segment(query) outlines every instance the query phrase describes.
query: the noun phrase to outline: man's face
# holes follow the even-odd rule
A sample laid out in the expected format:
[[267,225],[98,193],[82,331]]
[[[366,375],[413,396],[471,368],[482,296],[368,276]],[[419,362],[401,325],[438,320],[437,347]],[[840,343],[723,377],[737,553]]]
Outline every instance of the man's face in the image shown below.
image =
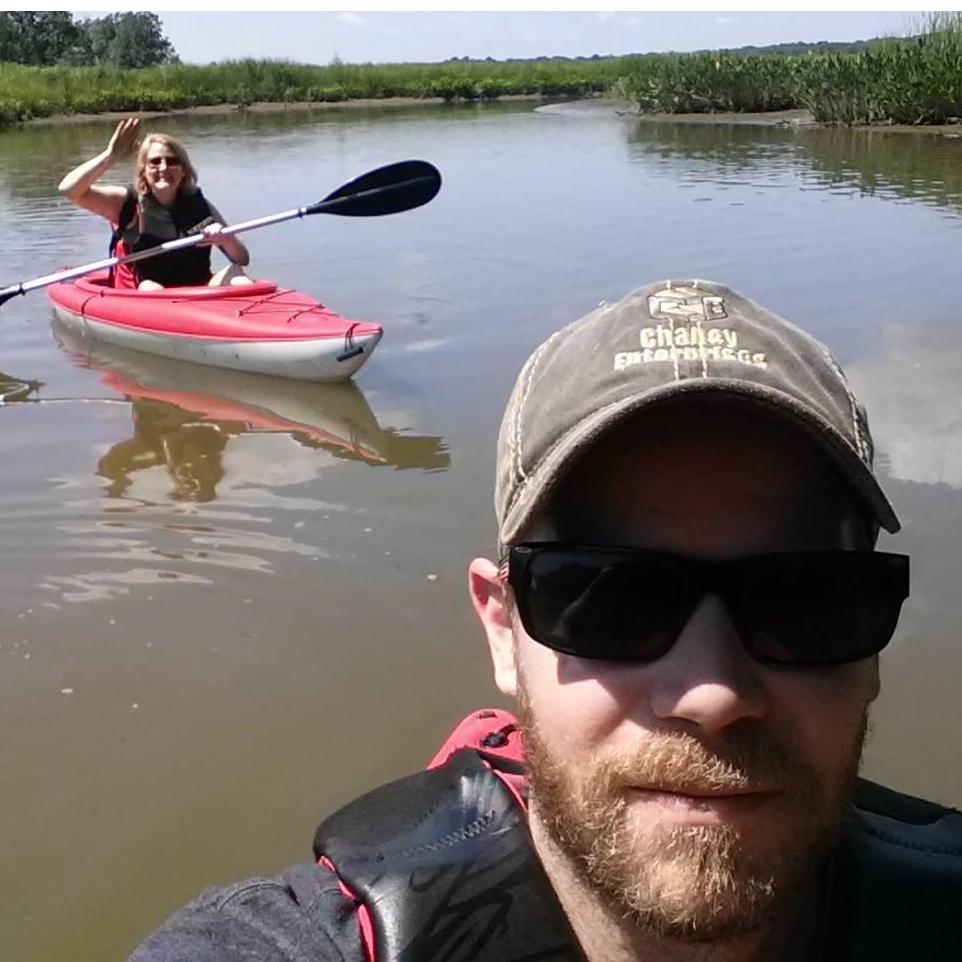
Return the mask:
[[[555,847],[616,917],[627,916],[656,934],[707,942],[750,931],[771,917],[815,870],[836,829],[858,766],[868,707],[878,692],[877,659],[828,668],[778,668],[757,664],[743,648],[720,598],[703,597],[670,651],[654,663],[634,665],[583,659],[555,652],[528,638],[516,616],[511,618],[513,666],[503,651],[493,651],[501,688],[517,697],[529,769],[533,833]],[[816,450],[782,422],[759,414],[693,402],[647,413],[607,436],[572,470],[546,516],[525,533],[525,539],[657,549],[702,558],[731,558],[763,552],[861,548],[852,501]]]

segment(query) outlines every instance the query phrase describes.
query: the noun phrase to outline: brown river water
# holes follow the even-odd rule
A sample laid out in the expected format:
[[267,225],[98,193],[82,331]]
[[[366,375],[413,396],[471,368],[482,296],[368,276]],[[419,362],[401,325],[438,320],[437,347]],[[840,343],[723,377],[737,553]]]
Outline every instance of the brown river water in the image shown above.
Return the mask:
[[[18,382],[41,382],[27,397],[0,407],[0,957],[18,962],[121,960],[144,933],[204,886],[309,859],[313,829],[323,815],[362,790],[421,766],[462,713],[497,700],[464,586],[466,561],[493,548],[492,482],[495,438],[503,402],[526,355],[549,331],[651,279],[693,275],[726,282],[828,341],[868,405],[886,484],[905,529],[882,545],[913,556],[913,590],[895,640],[882,657],[884,686],[864,767],[870,777],[956,805],[962,803],[961,763],[962,365],[962,137],[809,128],[637,122],[598,104],[184,117],[151,124],[186,140],[207,193],[230,220],[248,219],[312,202],[368,168],[410,156],[433,161],[446,178],[438,199],[421,210],[382,219],[313,218],[248,234],[256,274],[310,292],[344,315],[383,322],[386,337],[354,386],[335,388],[223,372],[80,343],[55,325],[43,291],[0,307],[0,372]],[[0,132],[0,286],[105,256],[104,224],[58,199],[54,186],[66,170],[103,147],[111,127],[94,122]]]

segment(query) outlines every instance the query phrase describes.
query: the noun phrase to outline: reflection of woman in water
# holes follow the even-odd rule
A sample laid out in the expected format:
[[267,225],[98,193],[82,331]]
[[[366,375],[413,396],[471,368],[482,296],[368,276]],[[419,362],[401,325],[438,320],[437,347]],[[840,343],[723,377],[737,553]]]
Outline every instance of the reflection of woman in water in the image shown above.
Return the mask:
[[98,463],[97,474],[108,480],[107,492],[110,497],[121,497],[132,484],[133,472],[164,465],[174,483],[173,498],[178,501],[207,502],[216,499],[218,484],[224,476],[222,456],[230,436],[245,432],[245,425],[227,422],[187,421],[187,413],[173,405],[149,400],[133,400],[132,405],[134,437],[114,444]]
[[[170,496],[176,501],[207,502],[218,498],[218,487],[226,473],[223,460],[230,439],[251,433],[287,436],[299,447],[324,450],[335,457],[402,469],[445,470],[451,461],[442,437],[409,435],[390,428],[382,429],[359,389],[352,383],[299,385],[214,369],[200,377],[177,367],[174,362],[145,356],[137,362],[154,368],[156,380],[164,381],[159,372],[172,365],[169,374],[185,377],[194,390],[145,384],[112,369],[104,372],[104,384],[131,403],[134,437],[116,442],[99,460],[96,474],[107,480],[106,495],[122,498],[135,482],[135,472],[163,466],[175,484]],[[209,390],[197,391],[202,384]]]
[[[127,396],[132,405],[134,436],[116,443],[100,458],[96,474],[108,481],[106,492],[110,497],[122,497],[132,485],[134,472],[164,466],[174,483],[173,500],[205,503],[216,499],[218,485],[224,477],[223,456],[229,439],[255,431],[286,435],[303,447],[328,451],[336,457],[353,459],[371,464],[390,464],[399,469],[444,470],[450,465],[450,459],[441,437],[400,435],[392,429],[381,430],[366,405],[353,413],[359,420],[346,419],[340,427],[341,433],[331,433],[273,416],[268,429],[252,426],[250,421],[206,416],[165,401]],[[361,394],[351,385],[342,395],[350,399]],[[250,415],[256,420],[266,414],[253,407]],[[358,442],[354,435],[358,422],[364,427]]]

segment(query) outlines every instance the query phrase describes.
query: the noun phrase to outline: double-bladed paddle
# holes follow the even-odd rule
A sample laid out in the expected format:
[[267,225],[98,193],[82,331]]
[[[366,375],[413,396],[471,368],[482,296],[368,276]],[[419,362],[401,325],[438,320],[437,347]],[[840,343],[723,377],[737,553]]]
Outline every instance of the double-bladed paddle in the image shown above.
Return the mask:
[[[412,209],[427,203],[438,193],[441,185],[441,174],[431,163],[418,160],[407,160],[381,167],[353,179],[314,204],[228,226],[223,229],[222,235],[231,235],[313,214],[326,213],[342,216],[362,217],[386,215]],[[77,267],[60,271],[0,289],[0,305],[15,296],[93,272],[142,260],[162,254],[198,245],[207,238],[201,233],[173,240],[152,248],[119,257],[112,257]]]

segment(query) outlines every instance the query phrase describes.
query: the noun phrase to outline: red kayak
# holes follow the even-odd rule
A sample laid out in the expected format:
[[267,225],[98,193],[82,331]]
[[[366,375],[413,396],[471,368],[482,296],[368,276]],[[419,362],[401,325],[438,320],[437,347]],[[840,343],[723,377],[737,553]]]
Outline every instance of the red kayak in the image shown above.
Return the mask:
[[67,326],[90,338],[171,358],[232,369],[314,381],[341,381],[349,379],[366,361],[382,337],[383,329],[375,323],[347,320],[305,294],[264,280],[238,287],[182,287],[153,291],[122,290],[110,287],[105,272],[55,284],[47,288],[56,313]]

